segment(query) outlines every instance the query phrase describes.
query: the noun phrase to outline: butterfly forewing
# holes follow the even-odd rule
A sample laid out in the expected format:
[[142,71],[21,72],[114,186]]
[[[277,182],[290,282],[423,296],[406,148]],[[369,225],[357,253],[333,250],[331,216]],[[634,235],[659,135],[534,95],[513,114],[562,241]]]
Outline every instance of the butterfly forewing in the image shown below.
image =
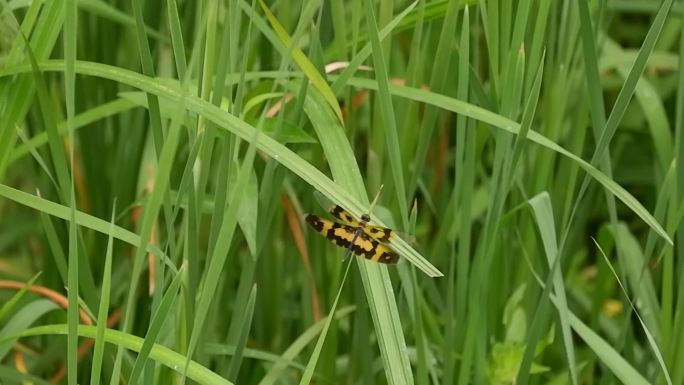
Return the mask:
[[362,227],[364,232],[370,237],[375,239],[383,243],[389,242],[393,232],[393,230],[385,227],[370,225],[364,221],[360,222],[355,219],[350,213],[338,205],[333,205],[329,210],[331,215],[348,225],[355,227]]
[[[380,240],[368,234],[368,228],[363,226],[346,212],[342,210],[339,215],[348,215],[357,225],[342,224],[331,221],[312,214],[307,215],[306,219],[307,223],[333,243],[341,247],[347,248],[356,255],[362,256],[367,259],[378,262],[389,264],[398,263],[399,256]],[[354,223],[334,215],[339,219],[349,223]],[[387,240],[391,234],[390,229],[384,229],[390,231],[387,235]]]

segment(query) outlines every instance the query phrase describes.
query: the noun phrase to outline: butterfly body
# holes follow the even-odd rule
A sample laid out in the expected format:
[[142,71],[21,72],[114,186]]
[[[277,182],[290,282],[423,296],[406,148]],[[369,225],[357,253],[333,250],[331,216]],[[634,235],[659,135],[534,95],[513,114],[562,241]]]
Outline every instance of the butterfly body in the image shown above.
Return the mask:
[[345,223],[338,223],[313,214],[306,215],[306,222],[317,231],[333,243],[349,250],[356,255],[362,256],[372,261],[388,264],[398,263],[399,255],[390,248],[387,244],[392,236],[392,230],[387,228],[369,225],[370,218],[366,213],[361,217],[361,221],[356,220],[353,216],[338,205],[334,205],[329,211],[336,218]]

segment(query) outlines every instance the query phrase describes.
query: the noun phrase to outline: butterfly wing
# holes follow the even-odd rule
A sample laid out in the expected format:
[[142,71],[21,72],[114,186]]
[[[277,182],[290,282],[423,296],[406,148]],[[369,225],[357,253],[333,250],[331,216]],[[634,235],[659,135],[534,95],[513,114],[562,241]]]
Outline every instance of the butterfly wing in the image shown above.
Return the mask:
[[[388,228],[366,224],[363,225],[363,230],[369,237],[373,238],[382,243],[386,243],[389,242],[393,232],[393,230]],[[355,217],[338,205],[333,205],[329,211],[331,215],[348,225],[355,227],[360,227],[360,222],[355,219]]]
[[362,231],[358,231],[362,228],[334,222],[309,213],[306,217],[306,222],[317,231],[333,243],[341,247],[350,249],[356,255],[362,256],[367,259],[377,262],[389,264],[398,263],[399,255],[393,251],[386,245]]
[[346,224],[357,228],[360,224],[351,214],[340,206],[335,204],[333,204],[329,209],[330,214],[341,221]]

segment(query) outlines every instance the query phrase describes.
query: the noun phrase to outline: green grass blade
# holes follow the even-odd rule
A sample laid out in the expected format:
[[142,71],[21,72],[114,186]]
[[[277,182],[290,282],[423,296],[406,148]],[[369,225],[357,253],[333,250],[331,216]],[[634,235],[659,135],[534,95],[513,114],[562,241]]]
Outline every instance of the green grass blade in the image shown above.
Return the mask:
[[228,380],[235,381],[237,377],[241,362],[242,362],[243,354],[251,326],[253,317],[257,292],[257,287],[253,286],[247,301],[247,303],[243,317],[242,327],[239,333],[239,336],[236,340],[237,344],[233,355],[230,362],[230,366],[228,370]]
[[630,71],[621,89],[610,115],[603,128],[594,153],[591,164],[593,164],[602,157],[608,146],[616,130],[619,123],[622,119],[639,80],[647,63],[648,59],[656,44],[659,35],[662,30],[672,5],[672,0],[664,0],[641,47],[633,66]]
[[[140,281],[147,248],[150,242],[150,236],[160,210],[164,196],[168,193],[169,175],[171,171],[177,148],[180,137],[180,127],[174,123],[174,119],[168,131],[168,135],[163,145],[159,156],[157,172],[154,179],[154,189],[148,197],[142,213],[140,229],[140,241],[139,246],[136,250],[133,261],[133,268],[131,274],[131,280],[125,306],[122,330],[127,331],[130,329],[133,315],[133,307],[136,302],[134,298],[137,292],[137,288]],[[120,345],[117,351],[117,355],[115,367],[121,365],[123,351],[123,347]],[[117,384],[120,373],[117,367],[112,378],[112,382]]]
[[[186,358],[185,356],[159,344],[154,344],[150,352],[149,357],[170,369],[178,373],[182,373]],[[0,338],[0,346],[13,339],[32,336],[51,335],[67,335],[68,324],[56,324],[40,326],[9,334],[2,334]],[[186,372],[188,377],[199,384],[204,385],[232,385],[232,383],[224,379],[204,366],[192,360],[187,368]],[[107,342],[135,352],[140,352],[145,339],[116,330],[106,329],[104,337]],[[96,338],[97,327],[80,325],[78,329],[79,336],[89,338]]]
[[291,54],[292,58],[312,84],[323,96],[329,106],[335,113],[340,121],[343,120],[341,111],[335,95],[325,79],[302,51],[298,47],[294,47],[292,40],[278,20],[269,9],[262,0],[259,2],[269,22],[281,41]]
[[183,271],[181,267],[167,289],[158,307],[152,316],[149,328],[146,334],[130,375],[127,382],[130,384],[134,384],[138,383],[140,375],[149,357],[149,355],[165,323],[169,317],[169,314],[177,298],[179,288],[182,281]]
[[373,59],[378,88],[379,106],[382,115],[383,125],[379,129],[384,130],[386,145],[388,151],[389,157],[390,168],[392,172],[392,183],[395,188],[395,198],[399,208],[400,216],[404,229],[408,229],[408,206],[406,200],[407,193],[404,178],[404,167],[400,152],[400,144],[398,136],[396,118],[389,90],[389,76],[387,72],[387,66],[382,47],[380,42],[378,28],[372,4],[370,0],[364,0],[364,6],[369,34],[372,45]]
[[642,328],[647,337],[649,345],[657,359],[668,385],[672,385],[672,381],[664,361],[653,334],[639,313],[631,298],[630,298],[626,289],[612,265],[598,243],[594,240],[595,244],[601,253],[604,260],[610,269],[613,275],[617,281],[624,295],[630,304],[632,310],[639,320]]
[[[131,2],[135,20],[135,29],[140,57],[140,61],[142,68],[144,74],[152,78],[155,77],[155,73],[152,55],[145,29],[145,24],[143,18],[143,1],[134,1]],[[148,109],[150,116],[150,123],[158,156],[161,156],[163,137],[162,125],[160,111],[157,96],[148,93],[147,97],[148,105]]]
[[[672,242],[669,236],[655,218],[645,209],[641,203],[613,180],[585,161],[534,130],[530,130],[527,139],[570,159],[581,167],[591,176],[626,205],[667,242],[671,244]],[[520,128],[520,124],[479,107],[442,95],[409,87],[397,86],[390,86],[393,95],[433,104],[434,105],[472,118],[517,135]],[[376,88],[373,82],[362,79],[351,79],[350,84],[361,87],[372,89]]]
[[[446,365],[444,377],[444,382],[455,383],[458,356],[463,346],[465,335],[465,329],[457,326],[465,324],[471,261],[471,234],[472,230],[471,221],[475,210],[472,205],[475,183],[474,178],[475,146],[476,134],[472,128],[473,121],[459,114],[456,119],[457,128],[454,170],[465,170],[461,172],[456,171],[455,182],[449,204],[458,205],[460,213],[451,219],[451,224],[446,217],[444,223],[445,231],[447,226],[453,229],[450,234],[458,235],[458,245],[455,252],[456,256],[450,262],[448,275],[457,279],[451,281],[447,288],[447,317],[450,321],[445,324],[445,357]],[[467,6],[463,11],[462,26],[460,33],[460,58],[458,68],[458,76],[459,82],[456,96],[461,100],[468,100],[470,84],[469,67],[469,60],[471,56],[470,11]],[[460,220],[460,227],[455,227]],[[446,235],[441,239],[446,239]]]
[[330,311],[326,319],[316,344],[305,369],[299,382],[299,385],[307,385],[311,383],[312,377],[320,356],[321,350],[325,341],[329,328],[333,320],[342,291],[346,279],[354,258],[349,258],[346,263],[345,271]]
[[[458,11],[460,7],[460,2],[456,1],[447,2],[444,19],[437,44],[430,74],[429,87],[435,92],[445,92],[448,84],[448,80],[449,68],[451,64],[451,50],[450,46],[456,37],[456,26],[458,22]],[[411,165],[412,171],[412,177],[409,179],[408,190],[409,197],[413,195],[419,183],[419,176],[423,173],[423,169],[435,126],[437,126],[438,118],[438,110],[432,106],[428,105],[425,112],[425,116],[420,120],[420,130],[423,134],[418,136]]]
[[[560,267],[560,263],[556,261],[559,257],[558,250],[558,241],[555,232],[555,222],[553,218],[553,213],[549,194],[545,192],[530,199],[529,203],[534,213],[536,222],[544,248],[548,263],[553,275],[553,281],[554,291],[556,298],[556,306],[559,314],[560,324],[571,383],[578,384],[578,378],[577,367],[575,359],[575,349],[570,328],[569,315],[570,313],[565,292],[566,290],[562,272]],[[536,345],[536,341],[532,341],[532,346]]]
[[[368,210],[356,200],[339,193],[340,188],[312,166],[288,149],[267,137],[260,137],[260,149],[276,159],[315,187],[335,203],[339,204],[357,217]],[[409,87],[397,86],[389,86],[393,95],[428,103],[473,118],[515,134],[519,133],[519,124],[476,106],[445,96]],[[624,203],[668,243],[672,243],[669,236],[647,210],[628,192],[583,160],[537,132],[530,129],[528,139],[560,154],[575,162]],[[138,74],[100,64],[79,62],[76,67],[79,73],[109,78],[159,94],[172,99],[179,97],[179,92],[157,83]],[[192,111],[203,114],[220,126],[244,138],[248,138],[253,128],[247,124],[224,112],[199,100],[188,97],[186,107]],[[404,242],[399,241],[393,246],[428,275],[437,274],[431,264],[426,264],[414,250]],[[361,79],[350,79],[350,84],[370,89],[375,89],[374,82]],[[55,70],[61,68],[60,62],[50,62],[40,66],[46,70]],[[0,76],[18,71],[26,71],[25,67],[19,66],[6,71],[0,71]],[[374,219],[375,223],[383,226],[383,222]]]
[[[670,347],[670,353],[668,359],[672,372],[673,383],[681,383],[684,379],[684,365],[675,365],[684,359],[684,324],[682,320],[684,316],[684,298],[681,294],[684,286],[680,286],[678,291],[673,283],[677,281],[677,277],[674,267],[675,255],[680,261],[684,253],[684,248],[676,248],[672,256],[667,258],[664,262],[662,295],[663,299],[663,309],[669,317],[669,323],[673,324]],[[678,108],[675,114],[675,160],[676,182],[674,192],[674,211],[679,210],[681,201],[684,196],[684,109]],[[684,72],[679,71],[677,80],[676,105],[684,105]],[[681,226],[680,218],[670,218],[671,222],[676,224],[676,240],[681,241],[684,237],[684,226]],[[684,27],[680,31],[680,39],[678,59],[680,63],[684,62]],[[676,296],[677,300],[675,307],[671,306]],[[674,311],[675,316],[671,317]]]
[[188,347],[188,358],[186,362],[186,369],[198,343],[211,303],[216,291],[222,271],[228,256],[228,252],[233,238],[238,219],[238,213],[247,188],[249,178],[251,174],[257,146],[259,131],[255,130],[252,135],[248,150],[240,166],[228,208],[220,227],[217,241],[210,258],[202,288],[200,293],[193,324],[194,326]]
[[[79,382],[77,378],[78,360],[78,340],[77,329],[79,321],[79,283],[78,230],[75,219],[76,198],[74,188],[74,180],[71,179],[69,239],[68,280],[68,305],[67,316],[69,327],[67,361],[69,385],[75,385]],[[77,7],[76,0],[66,0],[64,28],[65,92],[67,130],[72,133],[74,129],[73,121],[75,113],[75,73],[77,21]],[[73,151],[75,142],[72,134],[69,136],[71,172],[68,174],[73,177],[73,166],[74,158]],[[58,137],[57,129],[55,124],[53,136]],[[61,142],[56,145],[61,146]]]
[[13,311],[27,292],[27,291],[33,284],[40,275],[39,273],[27,282],[25,286],[23,287],[0,307],[0,321],[3,321],[5,317]]
[[71,180],[68,159],[62,139],[58,133],[56,124],[57,120],[57,110],[49,95],[47,84],[38,66],[36,57],[31,49],[28,49],[28,56],[30,60],[32,72],[41,111],[41,116],[47,133],[51,157],[57,178],[58,183],[56,187],[58,195],[63,202],[70,202]]
[[31,302],[23,306],[20,310],[16,311],[13,315],[4,325],[0,331],[0,359],[3,359],[12,348],[18,338],[17,334],[25,332],[27,328],[48,312],[58,309],[58,307],[54,302],[44,299],[39,299]]
[[[307,328],[280,356],[281,360],[274,365],[266,374],[257,385],[271,385],[276,384],[279,379],[283,376],[288,368],[288,362],[294,360],[319,333],[321,333],[328,321],[328,316]],[[336,320],[342,319],[350,314],[356,308],[352,307],[343,307],[335,312],[333,316]]]
[[70,208],[70,216],[68,236],[69,237],[68,250],[68,280],[67,284],[68,290],[68,300],[67,319],[69,327],[67,340],[68,344],[67,353],[68,381],[70,385],[77,385],[78,351],[78,334],[77,330],[79,323],[79,311],[80,307],[79,300],[79,261],[78,228],[75,219],[75,211],[76,203],[75,194],[72,188]]
[[22,373],[17,370],[18,369],[8,367],[0,364],[0,379],[10,381],[10,383],[28,383],[42,385],[50,385],[54,383],[42,379],[39,377]]
[[[0,88],[3,92],[2,100],[7,101],[0,116],[0,180],[3,180],[8,165],[7,161],[16,140],[15,127],[25,116],[34,95],[34,84],[31,76],[21,76],[14,83],[4,78]],[[32,4],[26,20],[21,29],[24,35],[32,31],[31,39],[31,51],[38,60],[45,60],[53,51],[55,42],[61,31],[65,9],[65,2],[49,2],[43,7],[38,3]],[[25,59],[25,37],[18,35],[5,62],[7,66],[22,63]],[[40,9],[39,17],[34,17]]]
[[[99,120],[114,116],[123,112],[129,110],[136,105],[128,99],[120,98],[104,104],[99,105],[89,110],[83,112],[73,117],[72,123],[75,130],[82,128]],[[28,154],[31,150],[48,143],[48,132],[41,132],[31,138],[25,143],[14,148],[9,158],[9,162],[11,163]],[[59,135],[67,135],[69,134],[66,122],[62,122],[57,125],[57,131]]]
[[577,334],[613,373],[622,383],[630,385],[646,385],[650,383],[631,365],[616,351],[612,348],[611,344],[602,338],[578,318],[575,314],[570,313],[570,323]]
[[659,341],[661,337],[661,327],[658,317],[661,314],[654,283],[649,270],[645,267],[648,263],[637,240],[624,223],[618,223],[617,225],[611,226],[610,230],[615,239],[617,248],[622,252],[617,255],[622,258],[620,261],[621,268],[626,275],[630,287],[640,310],[641,317],[649,329]]
[[[69,207],[58,204],[34,195],[29,194],[2,184],[0,184],[0,195],[6,198],[28,207],[32,208],[46,214],[70,221],[70,211]],[[144,246],[139,236],[125,229],[114,225],[113,236],[118,239],[136,247],[145,247],[145,251],[150,253],[164,260],[169,266],[175,270],[173,265],[168,258],[157,246],[151,245],[147,241]],[[74,219],[79,226],[91,229],[99,232],[103,234],[109,234],[109,223],[103,220],[84,213],[77,210]]]
[[100,293],[100,300],[97,321],[97,325],[90,377],[90,385],[96,385],[100,384],[101,378],[100,377],[102,366],[105,345],[104,334],[107,327],[107,323],[111,293],[112,265],[114,222],[116,205],[114,205],[110,222],[107,247],[105,258],[105,264],[102,276],[102,281]]
[[[372,42],[367,42],[354,56],[347,66],[334,81],[331,88],[335,94],[339,94],[345,85],[348,79],[352,77],[359,67],[372,53]],[[408,15],[409,15],[418,3],[417,1],[414,1],[378,32],[378,39],[382,42],[401,22]]]
[[523,152],[523,150],[527,140],[528,133],[531,128],[537,107],[538,99],[540,92],[544,61],[544,56],[542,56],[542,60],[540,61],[532,88],[532,91],[526,101],[519,132],[514,145],[513,151],[511,156],[510,167],[512,171],[516,171],[516,166]]

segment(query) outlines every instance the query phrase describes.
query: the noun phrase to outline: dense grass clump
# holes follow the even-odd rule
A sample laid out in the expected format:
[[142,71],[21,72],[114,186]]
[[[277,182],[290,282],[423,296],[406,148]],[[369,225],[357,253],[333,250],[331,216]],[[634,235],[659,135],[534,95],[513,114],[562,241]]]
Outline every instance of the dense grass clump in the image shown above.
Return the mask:
[[[684,80],[679,67],[684,57],[681,2],[641,0],[341,1],[64,1],[2,2],[0,16],[0,384],[403,384],[684,384],[684,251],[673,244],[684,236]],[[346,255],[304,223],[305,212],[325,216],[326,202],[336,203],[358,218],[370,211],[373,224],[396,229],[389,246],[402,257],[397,265],[385,265]]]

